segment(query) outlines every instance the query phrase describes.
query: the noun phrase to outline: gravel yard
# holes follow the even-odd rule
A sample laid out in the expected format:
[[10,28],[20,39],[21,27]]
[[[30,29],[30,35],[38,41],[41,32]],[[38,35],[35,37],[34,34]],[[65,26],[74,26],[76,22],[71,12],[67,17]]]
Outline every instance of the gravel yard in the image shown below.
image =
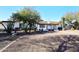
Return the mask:
[[[32,35],[34,34],[31,35],[24,35],[17,38],[14,43],[13,43],[4,50],[2,51],[5,52],[75,52],[79,51],[79,32],[78,34],[79,31],[75,30],[74,31],[68,30],[66,31],[62,31],[51,33],[37,34]],[[0,42],[0,45],[1,48],[1,45],[4,45],[2,44],[1,43],[3,42]],[[6,43],[8,42],[6,40],[5,42],[2,43]]]

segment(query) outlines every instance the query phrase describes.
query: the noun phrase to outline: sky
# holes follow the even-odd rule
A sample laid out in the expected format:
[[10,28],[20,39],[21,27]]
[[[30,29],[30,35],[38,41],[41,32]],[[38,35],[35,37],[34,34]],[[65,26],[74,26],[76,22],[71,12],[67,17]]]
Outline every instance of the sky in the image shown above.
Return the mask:
[[[78,6],[31,6],[31,8],[32,8],[36,10],[39,12],[42,20],[45,20],[45,21],[60,21],[62,16],[64,16],[67,13],[69,12],[78,12],[79,11],[79,7]],[[0,21],[5,21],[8,20],[12,14],[12,13],[17,12],[19,10],[23,9],[24,7],[27,7],[27,6],[0,6]],[[28,7],[29,7],[29,6]]]

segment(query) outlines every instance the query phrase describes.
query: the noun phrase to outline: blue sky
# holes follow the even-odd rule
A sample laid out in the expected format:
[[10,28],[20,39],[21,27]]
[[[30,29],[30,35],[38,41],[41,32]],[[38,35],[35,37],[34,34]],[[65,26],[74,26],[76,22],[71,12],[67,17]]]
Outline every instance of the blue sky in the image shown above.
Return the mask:
[[[58,21],[62,19],[60,18],[66,14],[66,13],[71,12],[78,12],[79,11],[79,7],[77,6],[33,6],[35,7],[31,7],[37,10],[39,12],[42,19],[48,21]],[[24,7],[26,6],[0,6],[0,21],[9,19],[13,12],[15,12],[23,8]]]

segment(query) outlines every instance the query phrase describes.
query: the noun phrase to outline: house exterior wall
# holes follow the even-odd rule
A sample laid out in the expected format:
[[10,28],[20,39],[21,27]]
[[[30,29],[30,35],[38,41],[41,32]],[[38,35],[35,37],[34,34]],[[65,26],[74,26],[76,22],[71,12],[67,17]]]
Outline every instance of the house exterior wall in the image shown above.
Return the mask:
[[3,24],[0,24],[0,29],[4,29],[5,28],[1,25]]
[[[37,24],[37,31],[41,30],[46,31],[47,31],[47,25],[41,25]],[[44,26],[45,27],[40,27],[40,26]]]
[[5,25],[3,26],[4,25],[0,24],[0,29],[4,29],[2,30],[6,29],[3,27],[5,26],[7,29],[7,23],[2,23]]
[[48,25],[47,29],[49,30],[52,29],[50,30],[54,29],[54,26],[52,25]]
[[17,28],[21,27],[19,26],[19,22],[15,22],[14,25],[14,29]]
[[59,24],[60,25],[43,25],[46,27],[41,28],[39,24],[37,24],[37,28],[38,32],[40,30],[46,31],[53,30],[58,31],[58,27],[63,27]]
[[58,25],[54,25],[53,27],[54,31],[58,31],[58,27],[60,27]]
[[[1,24],[0,25],[0,29],[6,29],[3,27],[5,26],[7,29],[7,24],[9,23],[4,22],[4,24],[3,22],[4,26]],[[19,22],[15,22],[14,24],[14,28],[12,29],[19,28]]]
[[[38,32],[40,30],[47,31],[51,29],[51,30],[55,29],[53,30],[58,30],[58,27],[62,27],[61,24],[57,25],[53,25],[45,24],[47,25],[43,24],[36,24],[37,30]],[[14,25],[14,30],[16,28],[20,28],[20,23],[19,22],[15,22]],[[7,28],[7,23],[3,23],[6,28]],[[0,30],[2,27],[2,29],[6,29],[1,25],[0,26]],[[43,25],[45,27],[39,27]]]

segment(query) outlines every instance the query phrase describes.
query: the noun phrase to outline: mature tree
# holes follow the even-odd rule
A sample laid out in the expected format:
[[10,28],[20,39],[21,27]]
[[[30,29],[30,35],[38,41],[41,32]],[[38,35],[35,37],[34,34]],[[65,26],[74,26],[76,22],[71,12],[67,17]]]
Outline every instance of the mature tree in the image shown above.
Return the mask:
[[71,26],[75,29],[78,29],[79,25],[79,13],[78,12],[76,13],[68,13],[64,16],[63,17],[62,19],[64,27],[67,25],[65,24],[70,25],[68,24],[73,24],[73,26]]
[[79,24],[79,12],[76,12],[75,14],[75,18]]
[[76,29],[79,29],[79,12],[77,12],[75,13],[75,17],[76,21],[75,24],[74,24]]
[[35,29],[36,28],[35,25],[38,20],[40,20],[40,16],[38,12],[37,11],[30,8],[25,8],[15,13],[13,13],[12,18],[15,20],[22,21],[23,22],[25,26],[24,25],[25,28],[25,32],[27,28],[30,32],[31,29]]
[[65,20],[66,23],[71,23],[72,21],[73,19],[74,21],[74,14],[72,13],[68,13],[64,16]]

